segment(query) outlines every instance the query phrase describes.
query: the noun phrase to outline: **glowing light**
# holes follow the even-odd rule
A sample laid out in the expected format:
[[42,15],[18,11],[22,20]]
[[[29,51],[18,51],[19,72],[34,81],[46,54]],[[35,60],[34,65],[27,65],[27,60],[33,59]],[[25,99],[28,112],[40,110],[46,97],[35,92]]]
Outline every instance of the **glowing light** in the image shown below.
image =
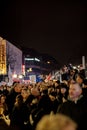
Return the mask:
[[41,61],[37,58],[25,58],[26,61],[34,61],[34,60],[39,62]]
[[73,69],[76,69],[76,66],[73,66]]
[[13,74],[13,78],[17,78],[17,74]]
[[48,61],[46,62],[49,64],[52,62]]
[[25,75],[25,65],[22,65],[22,74]]
[[80,65],[78,65],[78,68],[80,68]]
[[18,78],[21,79],[24,77],[21,75],[19,75]]
[[25,58],[25,60],[30,61],[34,60],[34,58]]
[[35,61],[41,62],[40,61],[38,58],[35,58]]
[[28,72],[32,72],[32,68],[30,68],[26,71]]
[[0,36],[0,74],[6,74],[7,73],[6,60],[6,40],[3,40]]

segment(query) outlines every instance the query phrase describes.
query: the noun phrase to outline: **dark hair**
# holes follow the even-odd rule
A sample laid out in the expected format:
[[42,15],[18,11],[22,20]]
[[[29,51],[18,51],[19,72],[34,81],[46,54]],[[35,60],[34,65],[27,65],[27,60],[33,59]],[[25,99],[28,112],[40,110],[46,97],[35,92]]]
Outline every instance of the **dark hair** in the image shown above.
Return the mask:
[[52,92],[49,94],[53,96],[56,97],[57,93],[55,92]]
[[64,88],[68,89],[67,85],[65,83],[61,83],[60,86],[60,88]]
[[87,85],[87,79],[84,79],[84,83],[83,81],[84,85]]
[[43,94],[48,94],[48,89],[44,89],[46,90],[43,90]]
[[0,97],[1,100],[1,97],[5,97],[5,98],[7,97],[3,94],[1,94]]
[[77,75],[76,73],[75,80],[78,76],[79,77],[83,80],[84,80],[84,76],[82,74],[78,73]]
[[21,105],[23,102],[23,98],[21,94],[18,94],[16,97],[17,100],[18,98],[18,103],[17,101],[18,105]]
[[57,79],[56,83],[60,84],[60,81],[58,80]]

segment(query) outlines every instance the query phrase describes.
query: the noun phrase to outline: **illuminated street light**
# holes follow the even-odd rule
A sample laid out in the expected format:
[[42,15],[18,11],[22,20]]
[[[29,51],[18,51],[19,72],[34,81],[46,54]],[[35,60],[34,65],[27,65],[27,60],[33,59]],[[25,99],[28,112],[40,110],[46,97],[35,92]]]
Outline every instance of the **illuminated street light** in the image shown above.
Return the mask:
[[50,61],[47,61],[48,64],[50,64]]
[[13,74],[13,78],[17,78],[17,74]]
[[21,79],[24,77],[21,75],[19,75],[18,78]]

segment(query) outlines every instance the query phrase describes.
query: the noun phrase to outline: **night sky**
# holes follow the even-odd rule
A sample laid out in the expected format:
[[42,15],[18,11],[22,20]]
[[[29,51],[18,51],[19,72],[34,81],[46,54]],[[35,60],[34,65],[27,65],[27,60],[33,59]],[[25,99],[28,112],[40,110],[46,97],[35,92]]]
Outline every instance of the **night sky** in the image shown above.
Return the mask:
[[47,53],[54,57],[56,60],[62,64],[70,63],[74,61],[81,61],[82,54],[83,55],[87,56],[87,7],[87,3],[83,0],[79,2],[64,2],[61,0],[61,2],[50,2],[46,1],[42,2],[29,2],[29,0],[0,0],[0,36],[6,39],[12,43],[16,45],[21,45],[25,47],[33,48],[35,49],[41,53]]

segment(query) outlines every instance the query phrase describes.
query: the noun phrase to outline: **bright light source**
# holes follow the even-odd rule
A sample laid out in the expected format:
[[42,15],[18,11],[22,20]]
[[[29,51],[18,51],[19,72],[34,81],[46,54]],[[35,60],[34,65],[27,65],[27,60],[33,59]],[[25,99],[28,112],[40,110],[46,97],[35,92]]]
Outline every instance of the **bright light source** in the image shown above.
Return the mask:
[[47,61],[48,64],[50,64],[50,61]]
[[30,73],[32,70],[32,68],[29,68]]
[[25,58],[25,60],[30,61],[34,60],[34,58]]
[[17,76],[21,79],[24,77],[21,75]]
[[78,65],[78,68],[80,68],[80,65]]
[[13,74],[13,78],[17,78],[17,74]]
[[76,69],[76,66],[73,66],[73,69]]
[[30,68],[26,71],[28,72],[32,72],[32,68]]
[[35,61],[41,62],[40,61],[38,58],[35,58]]

